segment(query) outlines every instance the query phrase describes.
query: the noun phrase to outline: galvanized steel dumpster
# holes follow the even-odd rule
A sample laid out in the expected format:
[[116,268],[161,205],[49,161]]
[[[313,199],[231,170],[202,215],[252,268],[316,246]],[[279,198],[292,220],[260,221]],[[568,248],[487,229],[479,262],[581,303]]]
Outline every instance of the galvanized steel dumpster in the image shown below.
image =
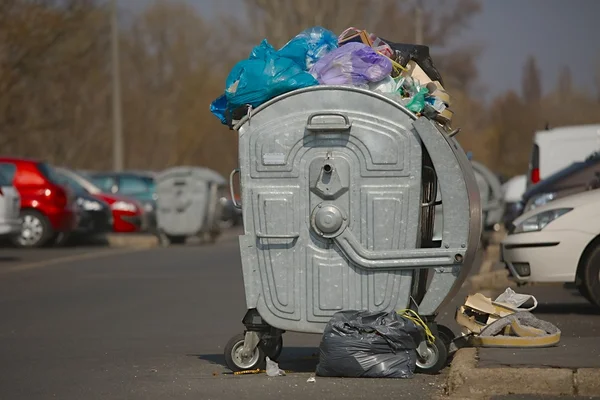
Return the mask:
[[220,234],[219,221],[221,210],[220,198],[226,187],[226,180],[216,172],[207,168],[182,166],[168,169],[160,173],[156,179],[157,207],[157,229],[162,244],[183,243],[187,237],[202,235],[208,236],[209,240],[213,240]]
[[[232,173],[230,187],[239,171],[245,235],[239,237],[247,310],[243,320],[246,333],[232,337],[225,349],[226,364],[233,370],[245,370],[264,366],[264,357],[277,358],[282,348],[281,334],[285,331],[321,333],[332,315],[341,310],[387,311],[413,308],[431,323],[433,331],[441,337],[433,321],[440,307],[457,292],[472,265],[481,235],[481,216],[479,192],[471,164],[452,134],[426,118],[419,118],[395,101],[368,90],[339,86],[317,86],[284,94],[253,110],[235,126],[239,133],[239,169]],[[446,361],[440,338],[421,362],[420,369],[433,370]],[[432,239],[436,206],[443,206],[443,230],[438,244]],[[435,200],[439,187],[441,204]]]

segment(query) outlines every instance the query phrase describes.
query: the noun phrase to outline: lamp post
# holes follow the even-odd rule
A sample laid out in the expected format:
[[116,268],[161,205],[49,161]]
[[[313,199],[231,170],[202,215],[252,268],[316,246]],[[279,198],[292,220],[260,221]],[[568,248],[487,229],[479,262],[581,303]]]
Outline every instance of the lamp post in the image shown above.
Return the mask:
[[112,104],[113,108],[112,112],[113,120],[113,169],[116,171],[122,171],[124,162],[123,157],[123,143],[121,97],[120,64],[119,55],[118,21],[117,14],[117,0],[111,0],[111,51],[112,55],[111,59],[112,69]]

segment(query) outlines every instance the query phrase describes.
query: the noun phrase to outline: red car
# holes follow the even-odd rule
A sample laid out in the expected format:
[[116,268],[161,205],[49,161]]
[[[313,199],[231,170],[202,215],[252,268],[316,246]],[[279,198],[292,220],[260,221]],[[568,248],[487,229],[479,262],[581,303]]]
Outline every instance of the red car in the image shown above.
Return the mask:
[[67,188],[60,185],[59,180],[54,177],[52,168],[44,162],[35,160],[5,157],[0,157],[0,164],[11,164],[15,169],[13,184],[21,196],[21,208],[22,230],[21,234],[13,239],[14,244],[20,247],[39,247],[53,243],[60,233],[73,231],[78,225],[78,212],[76,206],[74,194]]
[[72,179],[94,196],[103,200],[110,205],[113,216],[113,231],[125,233],[128,232],[137,232],[146,230],[148,223],[143,207],[137,200],[127,197],[104,192],[84,176],[66,168],[55,167],[58,171],[69,179]]

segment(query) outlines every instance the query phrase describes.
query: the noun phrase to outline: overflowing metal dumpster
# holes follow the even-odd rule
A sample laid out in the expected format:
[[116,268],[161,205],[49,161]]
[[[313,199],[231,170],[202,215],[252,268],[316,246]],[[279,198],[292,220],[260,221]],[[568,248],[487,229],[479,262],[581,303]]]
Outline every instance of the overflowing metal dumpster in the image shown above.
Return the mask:
[[[265,356],[277,359],[283,346],[282,335],[285,331],[321,333],[333,314],[342,310],[390,311],[411,308],[426,320],[437,337],[442,336],[434,320],[439,310],[460,288],[474,260],[482,229],[479,191],[471,163],[450,131],[424,117],[418,117],[394,100],[372,91],[354,87],[322,85],[285,93],[252,110],[234,126],[239,134],[239,169],[232,173],[230,187],[234,186],[235,173],[239,172],[245,234],[239,237],[247,310],[243,319],[244,333],[233,337],[224,349],[227,366],[235,371],[264,367]],[[424,342],[419,367],[423,370],[439,368],[447,354],[445,341],[437,340],[433,344]],[[435,207],[443,207],[443,228],[440,240],[434,240]],[[439,189],[441,201],[435,200]]]
[[226,180],[216,172],[207,168],[182,166],[168,169],[160,173],[156,178],[157,206],[157,223],[159,238],[164,245],[183,243],[190,236],[200,236],[211,241],[215,240],[220,233],[219,223],[222,207],[219,200],[226,189]]

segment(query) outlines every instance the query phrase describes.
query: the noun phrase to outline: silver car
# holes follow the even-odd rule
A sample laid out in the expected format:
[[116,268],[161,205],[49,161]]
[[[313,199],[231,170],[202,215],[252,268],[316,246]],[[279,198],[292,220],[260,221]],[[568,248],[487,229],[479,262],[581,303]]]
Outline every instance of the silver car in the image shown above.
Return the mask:
[[15,172],[14,166],[5,164],[0,164],[0,238],[9,238],[20,235],[22,226],[20,218],[20,203],[21,201],[19,193],[12,183]]

